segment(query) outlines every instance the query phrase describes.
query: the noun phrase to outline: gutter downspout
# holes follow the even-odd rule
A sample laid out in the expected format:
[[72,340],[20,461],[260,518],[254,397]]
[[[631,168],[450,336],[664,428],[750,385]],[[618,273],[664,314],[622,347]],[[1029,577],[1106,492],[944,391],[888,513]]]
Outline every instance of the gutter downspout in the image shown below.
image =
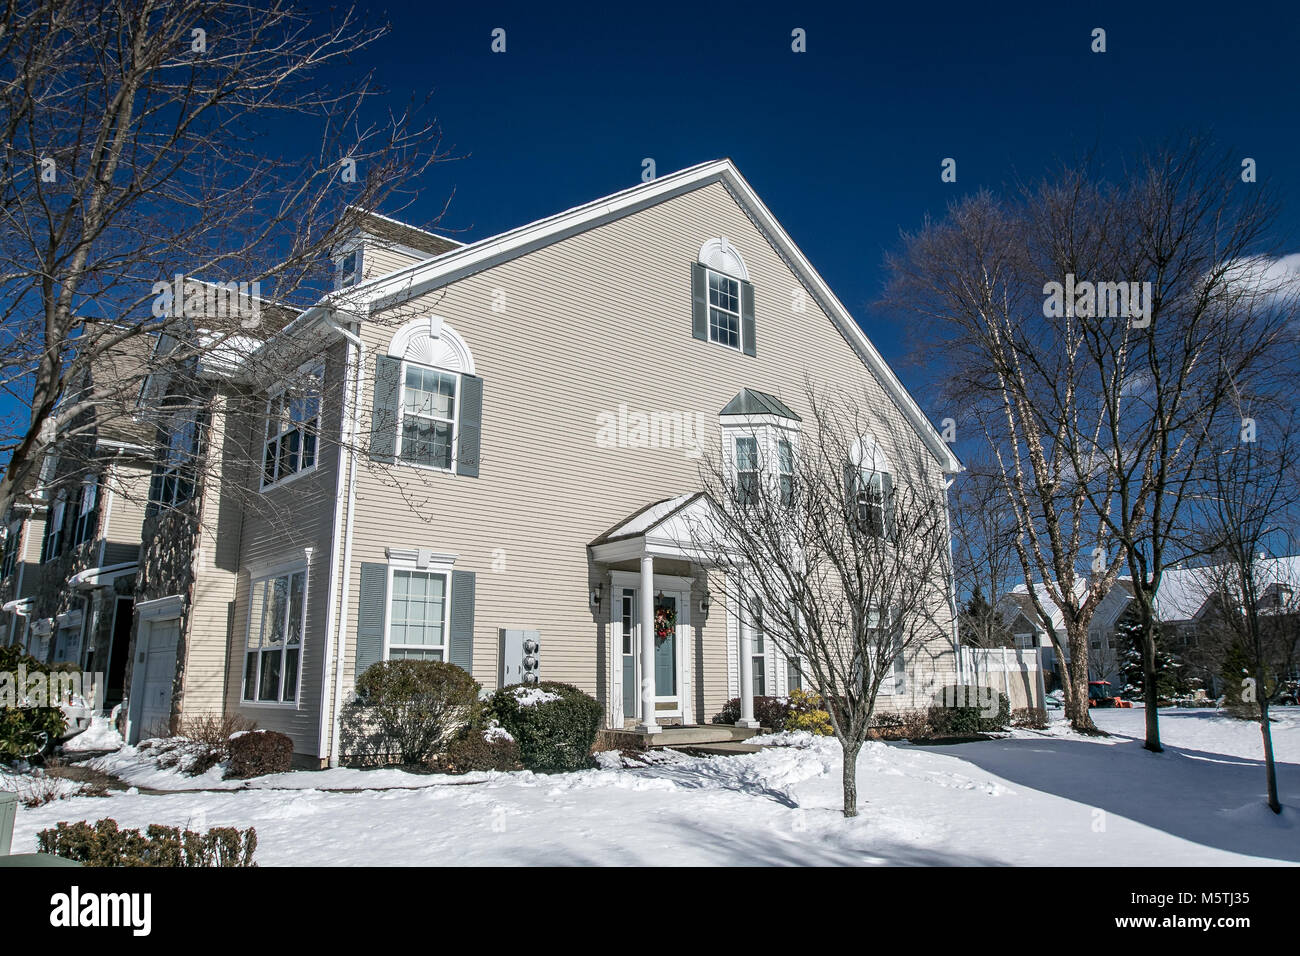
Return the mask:
[[955,588],[955,565],[953,551],[950,511],[951,507],[948,493],[956,479],[956,474],[944,481],[945,499],[945,521],[948,540],[950,565],[949,596],[953,645],[956,658],[956,669],[957,685],[964,686],[967,682],[960,639],[957,603]]
[[[349,469],[345,521],[342,580],[338,616],[335,622],[334,669],[334,691],[333,704],[329,711],[331,724],[329,762],[331,767],[339,766],[339,741],[340,731],[339,712],[342,700],[346,626],[348,613],[356,491],[357,453],[352,444],[356,440],[355,417],[363,399],[365,359],[366,351],[365,344],[355,332],[341,325],[330,315],[324,321],[341,334],[349,342],[349,352],[355,347],[357,359],[354,372],[354,402],[352,411],[344,410],[347,435],[346,441],[349,458]],[[325,720],[326,708],[322,705],[322,726]]]

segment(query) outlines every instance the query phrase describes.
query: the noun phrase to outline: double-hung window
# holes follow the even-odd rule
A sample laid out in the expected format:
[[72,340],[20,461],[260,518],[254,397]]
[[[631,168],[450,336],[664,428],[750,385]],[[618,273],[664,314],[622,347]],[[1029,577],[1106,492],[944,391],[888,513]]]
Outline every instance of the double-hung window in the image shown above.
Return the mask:
[[459,379],[457,374],[406,362],[403,367],[398,455],[403,461],[447,470],[451,469],[456,430],[456,419]]
[[793,447],[789,440],[780,437],[777,442],[778,456],[778,474],[780,501],[783,506],[789,506],[793,503],[794,457]]
[[755,623],[753,636],[752,657],[752,667],[753,695],[758,696],[767,696],[767,683],[765,625],[761,608],[754,613]]
[[856,474],[856,484],[854,499],[858,521],[870,536],[884,538],[886,531],[886,504],[885,475],[878,471],[859,470]]
[[314,469],[318,459],[318,437],[320,432],[322,368],[316,367],[306,374],[306,381],[288,388],[268,400],[264,450],[263,489],[293,476]]
[[88,541],[95,534],[95,524],[99,485],[97,476],[90,476],[82,484],[78,501],[78,513],[75,525],[72,543],[74,547]]
[[304,605],[306,570],[302,569],[263,578],[253,582],[246,650],[243,695],[244,701],[260,703],[291,703],[297,701],[303,631],[305,622]]
[[395,569],[392,573],[392,596],[389,611],[388,644],[388,658],[394,660],[446,660],[447,641],[448,577],[447,573]]
[[760,488],[760,467],[758,441],[755,436],[742,435],[735,438],[735,458],[737,497],[742,504],[751,504],[756,501]]
[[174,507],[189,501],[193,495],[195,471],[200,432],[195,410],[191,408],[180,408],[173,413],[169,422],[166,435],[166,447],[156,473],[151,498],[154,503],[166,507]]
[[738,280],[712,270],[708,270],[708,329],[709,341],[739,349],[741,345],[741,297],[740,284]]
[[48,513],[42,562],[53,560],[61,553],[62,545],[63,529],[66,513],[66,495],[65,491],[58,491]]
[[356,248],[341,256],[337,262],[337,288],[346,288],[357,284],[361,278],[361,248]]

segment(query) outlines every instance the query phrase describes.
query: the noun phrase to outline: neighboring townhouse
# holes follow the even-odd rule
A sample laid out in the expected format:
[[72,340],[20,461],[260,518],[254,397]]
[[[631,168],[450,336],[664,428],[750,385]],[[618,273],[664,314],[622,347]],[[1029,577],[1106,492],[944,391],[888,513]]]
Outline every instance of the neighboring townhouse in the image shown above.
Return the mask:
[[[602,701],[608,726],[654,730],[669,723],[705,723],[746,685],[756,693],[784,694],[800,681],[799,661],[784,661],[757,617],[722,598],[730,589],[691,531],[710,505],[700,491],[701,454],[723,454],[732,475],[763,468],[781,470],[808,427],[804,380],[861,396],[869,426],[856,442],[854,461],[868,506],[882,507],[893,475],[918,460],[937,489],[960,465],[849,314],[730,162],[718,161],[690,168],[480,242],[462,246],[379,217],[340,253],[338,290],[270,336],[217,390],[225,407],[168,428],[207,477],[185,490],[199,511],[187,526],[195,543],[183,573],[154,573],[163,564],[146,549],[131,686],[133,739],[154,725],[205,714],[239,715],[291,736],[300,762],[319,764],[345,756],[338,716],[362,670],[383,659],[445,660],[460,665],[488,688],[520,680],[523,641],[537,640],[540,678],[574,683]],[[880,709],[918,707],[936,685],[956,680],[955,630],[947,604],[930,640],[887,678]],[[146,528],[146,539],[186,552],[160,523]]]
[[101,675],[105,706],[112,707],[122,699],[132,617],[134,578],[139,556],[146,491],[153,458],[147,430],[129,411],[143,375],[149,342],[143,337],[132,337],[104,353],[70,389],[66,407],[85,409],[58,420],[57,452],[47,455],[34,490],[15,506],[20,547],[23,558],[11,584],[24,625],[27,651],[47,663],[71,665],[85,672]]
[[[1131,603],[1133,594],[1131,580],[1120,577],[1099,603],[1089,624],[1089,664],[1090,680],[1106,680],[1119,689],[1124,686],[1121,646],[1115,629]],[[1049,691],[1059,687],[1064,670],[1049,636],[1048,624],[1038,612],[1027,586],[1019,583],[997,602],[996,606],[1004,624],[1012,635],[1018,648],[1042,648],[1041,657]],[[1063,645],[1065,664],[1069,659],[1063,613],[1042,584],[1035,586],[1039,602],[1049,617],[1051,627]],[[1088,579],[1080,575],[1075,582],[1077,593],[1081,599],[1088,589]]]
[[30,633],[31,596],[36,592],[42,570],[41,557],[47,509],[43,501],[28,492],[23,493],[11,507],[0,533],[4,537],[0,543],[0,644],[15,644],[27,649]]

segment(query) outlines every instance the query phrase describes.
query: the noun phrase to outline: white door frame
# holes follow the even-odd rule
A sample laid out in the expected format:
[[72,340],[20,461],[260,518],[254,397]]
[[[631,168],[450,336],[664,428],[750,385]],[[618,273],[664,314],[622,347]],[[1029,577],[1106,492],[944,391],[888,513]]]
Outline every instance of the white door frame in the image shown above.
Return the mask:
[[[677,694],[669,697],[656,697],[657,702],[676,702],[674,709],[656,710],[656,717],[680,717],[684,724],[692,721],[691,693],[693,684],[691,666],[691,599],[693,580],[688,577],[654,574],[655,591],[676,597],[678,602],[676,645]],[[609,576],[610,640],[609,668],[611,689],[610,725],[617,729],[622,727],[627,719],[641,719],[639,698],[631,702],[631,707],[623,700],[622,605],[623,589],[637,591],[637,601],[641,601],[639,573],[630,571],[611,571]],[[633,646],[636,672],[635,686],[640,686],[639,613],[633,613]]]

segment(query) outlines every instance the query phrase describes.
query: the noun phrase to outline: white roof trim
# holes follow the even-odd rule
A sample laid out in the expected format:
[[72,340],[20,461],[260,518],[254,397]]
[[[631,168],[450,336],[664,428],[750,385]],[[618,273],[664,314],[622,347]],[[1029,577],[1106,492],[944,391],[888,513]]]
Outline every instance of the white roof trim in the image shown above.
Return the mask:
[[107,586],[120,577],[133,574],[138,570],[138,562],[132,561],[106,566],[89,568],[75,574],[68,579],[69,586],[75,589],[90,589]]
[[463,247],[327,296],[322,305],[337,305],[351,311],[373,313],[389,305],[455,281],[463,277],[714,182],[723,182],[783,253],[863,361],[875,375],[947,472],[961,471],[960,462],[849,313],[731,162],[725,159],[699,164]]

